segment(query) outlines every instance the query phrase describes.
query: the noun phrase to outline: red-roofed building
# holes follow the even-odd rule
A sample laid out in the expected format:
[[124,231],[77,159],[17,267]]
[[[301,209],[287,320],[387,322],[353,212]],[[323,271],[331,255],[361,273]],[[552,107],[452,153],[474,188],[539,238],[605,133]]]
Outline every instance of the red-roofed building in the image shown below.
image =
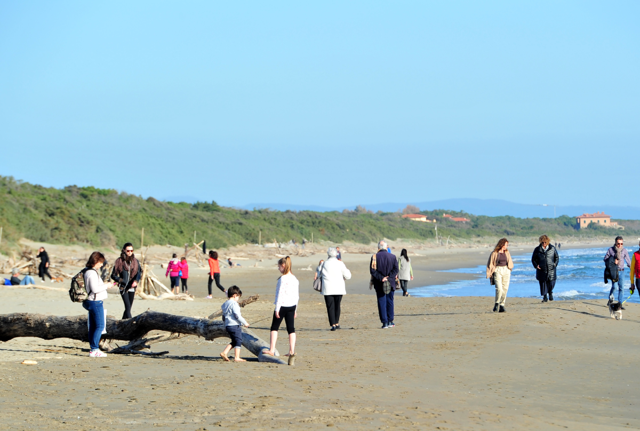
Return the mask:
[[579,229],[583,229],[588,227],[590,223],[595,223],[602,226],[606,227],[610,227],[620,229],[624,229],[624,227],[617,224],[617,222],[612,222],[611,217],[603,212],[597,212],[592,214],[586,213],[576,218],[578,225]]
[[453,217],[452,215],[444,213],[443,216],[444,218],[448,218],[452,220],[453,221],[460,222],[464,223],[469,222],[472,220],[462,217]]
[[428,219],[427,216],[419,214],[406,214],[401,216],[404,218],[414,221],[425,222],[433,222],[436,220],[432,220],[434,221]]

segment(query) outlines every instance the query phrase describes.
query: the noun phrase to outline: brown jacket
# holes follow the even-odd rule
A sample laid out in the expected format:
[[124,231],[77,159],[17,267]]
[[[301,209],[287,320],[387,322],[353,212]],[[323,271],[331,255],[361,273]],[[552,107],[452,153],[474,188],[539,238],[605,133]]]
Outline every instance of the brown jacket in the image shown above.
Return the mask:
[[[491,254],[487,263],[486,278],[490,278],[496,270],[497,264],[498,252],[493,251]],[[507,257],[507,268],[512,271],[514,266],[512,259],[508,250],[505,253]]]

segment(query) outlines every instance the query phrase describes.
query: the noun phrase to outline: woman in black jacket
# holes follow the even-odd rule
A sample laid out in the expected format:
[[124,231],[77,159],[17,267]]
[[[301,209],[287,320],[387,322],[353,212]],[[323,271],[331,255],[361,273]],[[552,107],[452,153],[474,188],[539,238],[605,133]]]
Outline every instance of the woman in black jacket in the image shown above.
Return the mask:
[[134,256],[134,249],[131,243],[127,243],[122,247],[121,256],[115,261],[113,270],[111,275],[111,279],[117,282],[119,287],[120,293],[124,303],[125,309],[122,319],[132,318],[131,311],[137,285],[141,277],[140,263]]
[[39,266],[39,279],[40,277],[44,283],[46,275],[53,283],[52,277],[49,271],[50,261],[47,253],[43,247],[41,247],[37,256],[35,257],[41,259]]
[[559,261],[559,257],[556,248],[550,244],[550,238],[546,235],[542,235],[539,239],[540,245],[534,249],[532,257],[532,263],[536,271],[536,278],[539,282],[540,288],[540,293],[543,298],[542,302],[553,301],[553,297],[552,292],[554,288],[557,277],[556,270]]

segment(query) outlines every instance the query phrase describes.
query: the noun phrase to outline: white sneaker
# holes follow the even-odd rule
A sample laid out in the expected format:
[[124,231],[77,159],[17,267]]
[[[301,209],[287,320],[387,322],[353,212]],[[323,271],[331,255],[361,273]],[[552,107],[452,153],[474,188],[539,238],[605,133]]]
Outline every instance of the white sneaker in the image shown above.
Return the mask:
[[55,280],[52,279],[51,281],[50,279],[51,283],[55,283]]
[[213,296],[209,295],[205,298],[210,299],[212,299],[212,297]]
[[93,350],[95,351],[91,351],[89,355],[91,357],[107,357],[107,354],[99,350]]

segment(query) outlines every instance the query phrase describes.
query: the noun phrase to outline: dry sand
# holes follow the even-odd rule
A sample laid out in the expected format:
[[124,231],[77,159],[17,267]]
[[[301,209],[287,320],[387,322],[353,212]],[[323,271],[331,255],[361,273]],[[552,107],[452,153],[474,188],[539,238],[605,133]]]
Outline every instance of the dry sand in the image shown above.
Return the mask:
[[[396,298],[396,328],[381,330],[374,297],[368,293],[367,254],[345,254],[345,261],[354,274],[343,302],[342,330],[330,333],[322,296],[311,290],[312,271],[300,270],[318,262],[319,255],[294,258],[294,272],[301,281],[301,301],[297,326],[299,359],[295,367],[263,364],[243,349],[247,364],[224,363],[218,356],[227,340],[207,341],[194,337],[153,345],[153,350],[170,350],[170,354],[160,358],[114,355],[104,359],[89,359],[87,344],[65,339],[47,341],[33,338],[16,339],[0,344],[0,429],[126,429],[209,430],[221,427],[240,429],[449,429],[640,429],[637,349],[640,339],[637,305],[629,304],[622,321],[611,320],[603,303],[591,301],[560,301],[544,304],[532,299],[507,299],[507,314],[491,313],[493,297],[459,298]],[[223,268],[222,284],[241,286],[246,297],[259,292],[262,300],[246,307],[242,312],[257,334],[267,340],[275,282],[278,275],[273,259],[256,260],[263,268]],[[23,289],[3,289],[0,313],[24,312],[70,315],[85,314],[80,305],[71,303],[64,292]],[[459,274],[439,273],[435,270],[486,264],[487,250],[438,250],[414,257],[415,286],[461,278]],[[196,295],[196,301],[135,301],[134,314],[150,309],[188,316],[205,316],[218,309],[224,298],[217,290],[213,300],[206,300],[206,270],[193,268],[190,291]],[[105,306],[110,315],[120,316],[124,309],[118,295],[110,295]],[[286,331],[282,331],[278,344],[280,351],[288,350]],[[20,365],[23,360],[36,360],[38,365]],[[486,295],[493,296],[489,284]]]

